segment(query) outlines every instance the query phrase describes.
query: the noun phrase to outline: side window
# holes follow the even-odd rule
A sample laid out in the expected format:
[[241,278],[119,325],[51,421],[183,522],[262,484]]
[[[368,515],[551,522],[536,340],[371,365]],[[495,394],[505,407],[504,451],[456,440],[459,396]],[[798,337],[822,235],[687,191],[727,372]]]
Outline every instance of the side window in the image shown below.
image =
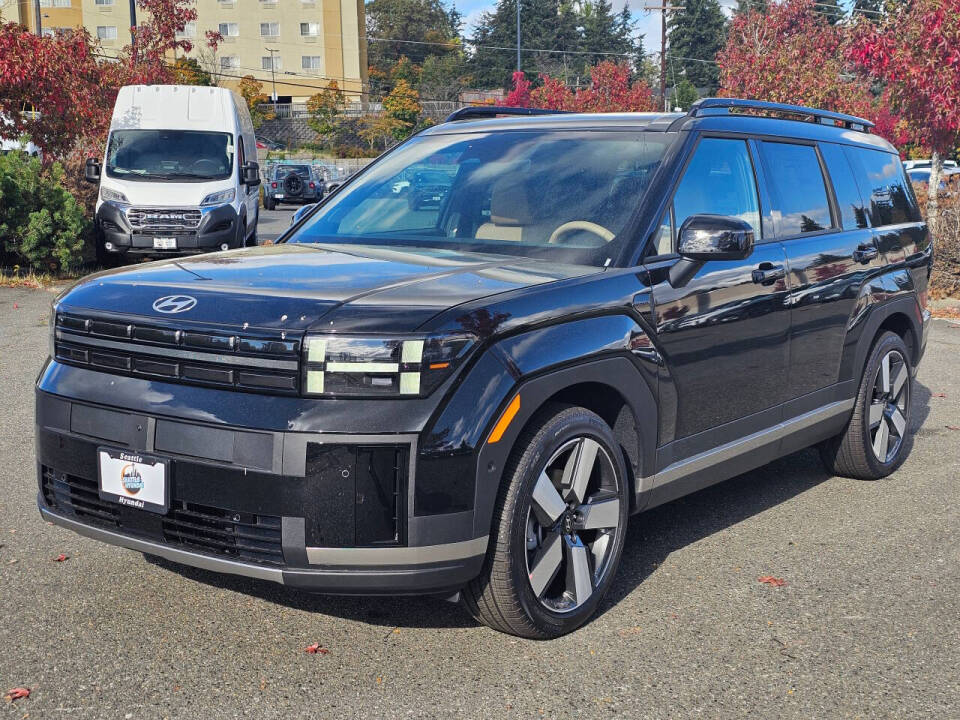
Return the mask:
[[773,142],[762,142],[760,147],[772,194],[773,214],[780,236],[789,236],[826,230],[832,226],[829,203],[822,171],[816,149],[812,146]]
[[243,138],[241,135],[237,135],[238,157],[238,171],[242,180],[242,169],[245,163],[245,148]]
[[821,143],[819,147],[827,167],[841,215],[841,225],[844,230],[868,228],[867,209],[862,197],[851,166],[842,146],[830,143]]
[[757,239],[761,238],[759,203],[753,169],[747,144],[742,140],[711,138],[704,138],[699,143],[674,196],[674,223],[678,231],[687,217],[703,213],[737,217],[752,225]]
[[899,156],[881,151],[862,148],[848,148],[848,153],[858,174],[865,193],[870,193],[870,216],[874,227],[915,221],[920,216],[908,186]]

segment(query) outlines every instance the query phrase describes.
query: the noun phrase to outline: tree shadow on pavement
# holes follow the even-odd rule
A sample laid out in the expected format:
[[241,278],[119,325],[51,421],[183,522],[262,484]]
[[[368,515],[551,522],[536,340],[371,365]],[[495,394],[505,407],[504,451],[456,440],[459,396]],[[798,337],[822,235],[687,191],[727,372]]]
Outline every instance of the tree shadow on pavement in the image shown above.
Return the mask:
[[[752,471],[632,517],[617,576],[598,612],[598,617],[622,600],[655,571],[671,553],[789,500],[830,479],[821,462],[815,448],[808,448]],[[462,609],[435,596],[409,597],[349,597],[315,594],[244,577],[221,574],[181,565],[153,556],[144,556],[152,564],[175,572],[189,579],[224,589],[249,595],[293,609],[324,614],[386,627],[433,628],[475,627],[477,623]],[[911,428],[907,449],[912,449],[914,434],[928,416],[931,391],[915,380],[913,388]]]

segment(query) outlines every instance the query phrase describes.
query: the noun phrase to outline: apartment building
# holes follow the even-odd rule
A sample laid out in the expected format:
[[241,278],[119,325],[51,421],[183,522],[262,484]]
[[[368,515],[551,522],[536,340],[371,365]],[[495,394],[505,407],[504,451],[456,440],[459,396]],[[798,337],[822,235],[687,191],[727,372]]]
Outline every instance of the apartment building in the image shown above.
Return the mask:
[[[188,24],[181,35],[195,45],[190,55],[200,61],[205,70],[216,74],[221,85],[235,87],[242,76],[251,75],[264,84],[264,92],[269,95],[276,93],[279,103],[303,101],[333,80],[353,99],[359,99],[367,78],[367,57],[363,0],[197,0],[198,19]],[[99,39],[107,55],[129,44],[130,13],[128,0],[39,0],[41,7],[41,27],[45,31],[85,26],[91,35]],[[34,31],[34,0],[0,0],[0,13],[7,20],[19,21]],[[219,31],[224,39],[214,54],[206,48],[205,34],[207,30]]]

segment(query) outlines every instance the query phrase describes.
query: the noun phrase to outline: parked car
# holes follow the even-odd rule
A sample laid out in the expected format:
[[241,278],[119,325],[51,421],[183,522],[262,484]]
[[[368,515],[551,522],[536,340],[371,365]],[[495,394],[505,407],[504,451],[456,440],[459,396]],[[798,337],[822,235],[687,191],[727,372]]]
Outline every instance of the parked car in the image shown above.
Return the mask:
[[[930,169],[932,165],[932,159],[916,159],[903,161],[904,168],[908,171],[916,169]],[[942,163],[943,168],[957,168],[957,162],[952,160],[943,160]]]
[[[38,500],[42,518],[91,537],[184,564],[335,594],[444,594],[496,630],[546,639],[572,631],[590,619],[614,581],[622,552],[639,553],[636,533],[624,550],[629,516],[815,445],[828,473],[873,480],[895,472],[908,455],[914,377],[929,335],[927,289],[932,243],[896,151],[860,118],[807,108],[726,98],[698,100],[687,113],[543,114],[520,108],[468,108],[417,135],[362,170],[272,246],[92,275],[59,296],[53,306],[51,355],[38,376],[36,398]],[[443,202],[414,210],[390,196],[396,179],[421,162],[439,166],[451,180]]]
[[[960,168],[952,167],[945,167],[941,172],[938,186],[940,191],[949,192],[956,192],[958,184],[960,181]],[[911,182],[926,185],[928,185],[931,173],[930,168],[915,168],[907,171],[907,175]]]
[[323,197],[324,189],[324,182],[310,165],[304,164],[282,164],[275,167],[270,178],[264,189],[264,207],[269,210],[275,209],[281,202],[291,204],[313,204]]
[[97,259],[103,265],[112,265],[125,258],[192,254],[256,245],[260,178],[256,157],[253,125],[245,102],[225,88],[169,85],[123,87],[117,94],[104,159],[89,158],[86,163],[85,180],[100,186],[96,207]]
[[280,141],[272,140],[260,135],[255,136],[257,149],[272,151],[281,151],[286,149],[286,144]]
[[[447,194],[453,180],[452,176],[441,171],[420,171],[413,174],[413,178],[406,191],[410,210],[431,209],[439,208]],[[392,184],[392,191],[397,194],[397,187],[404,181],[399,181]],[[401,188],[400,193],[405,192]]]
[[290,225],[296,224],[301,218],[315,207],[316,203],[304,205],[297,209],[291,217]]

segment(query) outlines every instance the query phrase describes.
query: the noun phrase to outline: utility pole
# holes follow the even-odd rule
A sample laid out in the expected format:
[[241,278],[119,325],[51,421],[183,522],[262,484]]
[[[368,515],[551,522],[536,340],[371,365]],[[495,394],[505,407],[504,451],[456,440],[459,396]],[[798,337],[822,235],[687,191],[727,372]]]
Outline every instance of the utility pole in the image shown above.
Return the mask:
[[521,66],[521,4],[520,0],[516,0],[516,36],[517,40],[516,63],[516,70],[520,72]]
[[35,16],[35,28],[37,37],[42,36],[42,20],[41,11],[40,0],[35,0],[34,4]]
[[270,53],[271,63],[271,72],[273,92],[272,95],[272,101],[275,106],[278,100],[278,97],[276,89],[275,74],[275,67],[274,54],[280,50],[267,47],[266,50]]
[[666,69],[667,33],[667,13],[672,11],[685,9],[683,5],[667,5],[665,0],[663,5],[649,6],[644,6],[644,11],[660,11],[661,15],[661,41],[660,64],[660,92],[664,110],[669,111],[666,89]]

